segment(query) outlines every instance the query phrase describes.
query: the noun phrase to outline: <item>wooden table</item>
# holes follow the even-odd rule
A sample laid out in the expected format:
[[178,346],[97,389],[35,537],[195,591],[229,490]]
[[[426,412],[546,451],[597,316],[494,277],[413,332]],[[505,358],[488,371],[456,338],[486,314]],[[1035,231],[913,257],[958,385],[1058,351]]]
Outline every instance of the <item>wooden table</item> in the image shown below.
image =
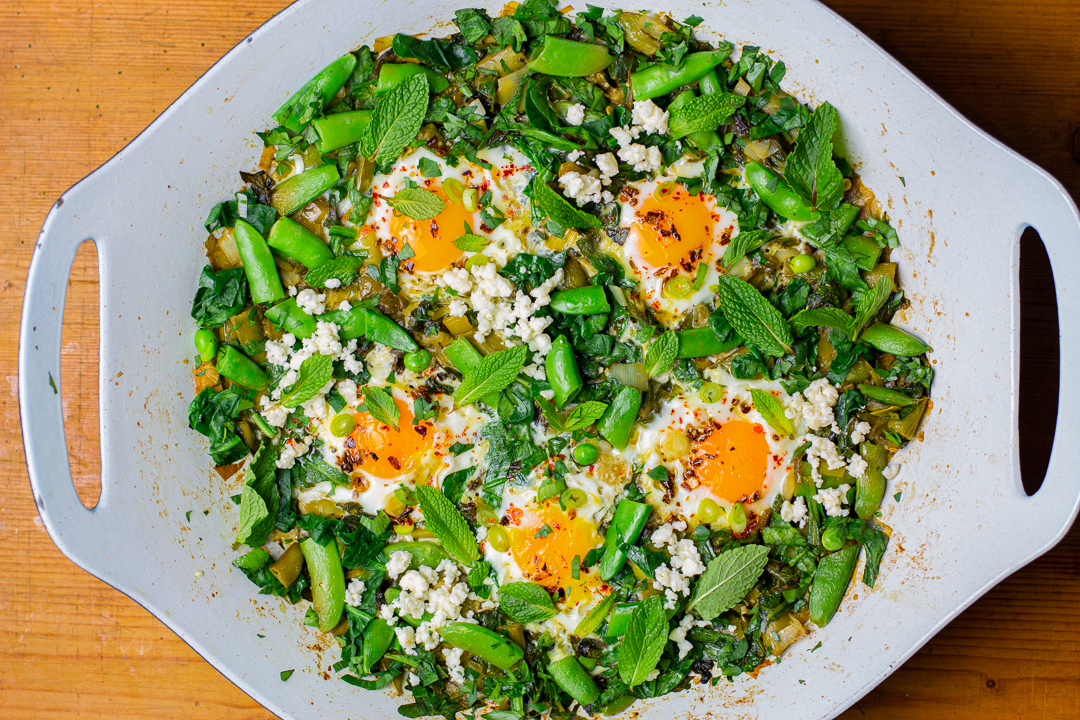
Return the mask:
[[[36,514],[24,471],[16,393],[17,330],[24,280],[34,241],[46,212],[61,192],[117,152],[227,50],[286,4],[283,0],[207,0],[193,4],[158,0],[105,0],[98,2],[8,0],[0,5],[0,145],[3,161],[0,189],[11,225],[0,236],[6,260],[0,272],[0,359],[10,388],[0,408],[0,525],[7,559],[0,572],[0,718],[69,718],[271,718],[139,606],[69,563],[50,542]],[[1075,0],[861,0],[830,0],[830,4],[897,57],[972,120],[1053,173],[1080,199],[1080,4]],[[1080,532],[1075,528],[1061,545],[990,592],[843,717],[961,719],[1080,718]],[[75,264],[65,316],[63,383],[69,450],[81,496],[92,504],[97,494],[97,277],[94,250],[87,244]],[[1053,390],[1031,382],[1054,350],[1053,297],[1047,290],[1049,271],[1032,236],[1025,243],[1023,262],[1025,341],[1034,354],[1025,367],[1024,464],[1033,478],[1045,463]]]

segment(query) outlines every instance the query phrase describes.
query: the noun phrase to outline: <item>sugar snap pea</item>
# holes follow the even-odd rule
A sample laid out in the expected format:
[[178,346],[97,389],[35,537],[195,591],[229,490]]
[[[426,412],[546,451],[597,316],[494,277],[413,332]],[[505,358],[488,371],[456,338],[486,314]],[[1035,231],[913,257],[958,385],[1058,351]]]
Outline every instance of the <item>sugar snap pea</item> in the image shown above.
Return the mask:
[[631,617],[638,604],[637,602],[628,602],[624,603],[617,603],[608,619],[608,625],[606,633],[607,637],[612,639],[622,637],[626,631]]
[[595,702],[600,695],[600,690],[588,673],[575,656],[570,655],[548,665],[549,672],[558,685],[580,704],[584,706]]
[[619,450],[624,449],[628,442],[642,402],[642,391],[636,388],[624,387],[615,397],[596,425],[600,434]]
[[425,66],[413,63],[386,63],[381,65],[375,91],[376,96],[384,94],[399,85],[411,76],[422,73],[427,76],[429,85],[429,92],[436,94],[449,88],[449,81],[441,74]]
[[369,673],[376,663],[387,652],[395,637],[395,631],[382,617],[373,619],[364,630],[361,662],[364,674]]
[[678,343],[677,357],[681,359],[703,357],[723,352],[734,346],[731,342],[725,343],[721,342],[711,328],[698,328],[687,330],[677,331],[676,336]]
[[547,378],[553,392],[555,405],[560,409],[567,403],[574,399],[583,387],[583,382],[572,347],[564,334],[555,339],[545,360]]
[[336,540],[332,535],[325,543],[321,543],[310,537],[301,542],[301,549],[311,577],[311,586],[314,609],[318,617],[318,629],[323,632],[329,632],[338,624],[344,610],[345,588],[344,576]]
[[859,384],[858,389],[864,396],[882,403],[899,407],[903,407],[914,404],[917,400],[902,392],[888,388],[876,386],[868,384]]
[[324,153],[336,150],[358,141],[366,131],[371,119],[371,110],[358,110],[338,113],[316,119],[311,122],[318,136],[317,149]]
[[809,604],[811,620],[818,626],[825,626],[834,615],[849,585],[858,555],[860,545],[853,544],[829,555],[821,560],[815,573],[810,593]]
[[561,313],[571,315],[585,315],[609,312],[611,308],[605,291],[602,286],[587,286],[578,288],[558,291],[552,294],[550,304],[551,308]]
[[238,253],[251,291],[252,299],[255,303],[268,303],[285,297],[279,274],[268,245],[260,233],[246,221],[238,219],[235,224],[234,235]]
[[915,356],[920,355],[931,350],[931,346],[918,338],[892,325],[879,322],[864,330],[861,339],[878,350],[896,355],[907,356]]
[[270,383],[270,377],[253,361],[231,345],[223,345],[218,350],[216,358],[216,367],[220,375],[242,386],[259,391]]
[[494,631],[476,624],[459,622],[451,622],[442,626],[439,631],[445,642],[475,655],[503,670],[509,670],[523,658],[523,652],[519,646]]
[[883,447],[869,442],[864,442],[859,445],[860,454],[867,463],[867,469],[857,481],[856,499],[854,508],[859,517],[865,520],[874,517],[880,507],[886,489],[886,480],[882,472],[887,463],[889,458],[887,450]]
[[730,49],[692,53],[685,56],[682,63],[678,68],[662,63],[658,63],[642,70],[630,74],[630,82],[635,100],[651,99],[668,93],[680,87],[698,80],[709,71],[724,62],[730,53]]
[[604,554],[600,563],[600,575],[606,581],[617,575],[625,563],[626,553],[618,548],[623,545],[633,544],[638,539],[651,512],[651,506],[626,499],[622,499],[618,505],[607,532]]
[[296,338],[308,338],[315,334],[317,327],[317,322],[315,318],[302,310],[297,304],[295,298],[291,297],[283,300],[265,312],[265,317],[271,321],[275,326],[288,333],[292,333]]
[[277,220],[271,228],[267,241],[268,246],[285,257],[299,262],[309,269],[315,268],[322,263],[334,258],[334,252],[317,236],[298,223],[285,216]]
[[549,35],[544,38],[542,47],[538,55],[529,63],[530,71],[561,77],[585,77],[602,71],[608,67],[614,59],[606,45],[568,40],[553,35]]
[[284,180],[275,187],[271,199],[271,204],[283,216],[292,215],[334,185],[340,178],[336,164],[327,164],[312,168]]
[[746,163],[745,170],[746,180],[769,208],[782,217],[793,220],[802,221],[811,221],[816,220],[821,216],[817,212],[808,207],[784,180],[757,162]]

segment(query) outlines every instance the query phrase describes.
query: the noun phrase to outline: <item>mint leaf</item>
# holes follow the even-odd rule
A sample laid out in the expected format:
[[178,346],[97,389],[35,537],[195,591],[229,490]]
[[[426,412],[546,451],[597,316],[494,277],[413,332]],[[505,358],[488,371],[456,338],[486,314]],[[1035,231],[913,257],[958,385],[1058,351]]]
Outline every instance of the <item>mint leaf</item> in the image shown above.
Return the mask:
[[287,392],[283,393],[280,403],[283,407],[294,408],[316,396],[332,378],[333,372],[333,358],[328,355],[314,355],[303,362],[298,372],[297,380]]
[[831,308],[819,308],[802,310],[791,318],[789,322],[793,330],[800,334],[809,327],[821,327],[843,329],[846,333],[850,328],[853,320],[850,315],[839,309]]
[[455,505],[459,504],[464,493],[467,481],[475,472],[476,467],[470,467],[450,473],[441,482],[443,494]]
[[668,371],[678,357],[678,337],[674,331],[668,330],[650,344],[644,363],[646,373],[650,376],[656,376]]
[[781,313],[750,284],[734,276],[726,275],[720,277],[718,297],[721,308],[728,322],[743,339],[770,355],[778,357],[791,352],[792,337],[789,325]]
[[838,203],[843,194],[843,177],[833,158],[833,137],[839,125],[837,111],[826,101],[812,113],[809,123],[801,129],[793,152],[788,156],[784,176],[795,191],[811,206],[820,209],[829,209]]
[[364,398],[367,411],[374,419],[397,430],[400,422],[400,409],[390,393],[383,388],[367,386],[364,390]]
[[528,189],[532,207],[537,213],[565,228],[598,228],[602,226],[598,218],[575,207],[561,195],[541,181],[537,175],[530,183]]
[[354,281],[358,270],[363,266],[365,258],[354,255],[344,255],[323,262],[314,269],[310,269],[304,277],[304,282],[313,287],[324,288],[327,280],[336,278],[342,286],[347,285]]
[[453,245],[458,249],[464,252],[481,252],[490,244],[491,239],[475,233],[467,222],[464,227],[465,233],[461,236],[453,241]]
[[694,591],[687,607],[687,611],[694,610],[705,620],[712,620],[738,603],[754,585],[761,574],[768,560],[769,547],[761,545],[744,545],[723,553],[711,560],[705,571],[697,580]]
[[404,149],[415,139],[426,115],[429,99],[429,88],[427,76],[421,73],[410,77],[388,92],[376,105],[367,131],[361,139],[361,152],[365,157],[374,158],[379,166],[395,161]]
[[853,292],[852,299],[855,305],[856,314],[850,335],[852,340],[856,340],[864,325],[878,313],[888,300],[895,288],[892,280],[888,277],[883,276],[878,278],[873,288],[865,290],[857,289]]
[[454,503],[438,490],[426,485],[418,485],[415,490],[418,501],[423,514],[427,529],[432,532],[444,548],[452,557],[463,565],[470,567],[479,558],[479,550],[477,542],[467,522]]
[[264,544],[273,528],[279,506],[279,492],[276,481],[276,471],[277,451],[269,441],[264,441],[246,467],[244,474],[244,485],[240,499],[240,524],[235,542],[249,545],[254,548]]
[[415,187],[402,189],[393,197],[387,198],[387,202],[399,213],[417,220],[425,220],[433,218],[445,210],[446,204],[444,200],[436,194],[424,188]]
[[491,353],[484,357],[479,364],[467,373],[461,384],[454,393],[454,401],[457,406],[465,406],[491,393],[497,393],[507,388],[520,373],[528,353],[527,346],[519,346]]
[[771,428],[789,436],[793,435],[794,430],[791,421],[785,416],[783,405],[769,392],[754,388],[750,390],[754,406]]
[[730,267],[747,255],[764,245],[769,239],[771,235],[770,231],[764,230],[755,230],[753,231],[742,231],[731,240],[725,250],[722,260],[723,267]]
[[563,420],[556,407],[553,401],[542,397],[537,397],[537,402],[541,409],[548,423],[555,432],[563,432],[565,429]]
[[605,596],[602,601],[589,611],[576,627],[573,634],[580,638],[584,638],[597,631],[607,618],[615,604],[615,593],[613,592]]
[[438,163],[427,157],[421,157],[418,163],[418,167],[425,178],[440,177],[442,174],[441,169]]
[[620,678],[630,687],[641,684],[658,663],[668,640],[668,623],[661,596],[654,595],[640,602],[633,612],[623,639],[618,649],[618,669]]
[[499,588],[499,601],[502,611],[513,620],[520,623],[541,622],[555,616],[557,612],[547,591],[538,585],[526,582],[519,582],[504,585]]
[[606,403],[595,401],[587,401],[576,406],[567,416],[563,422],[563,430],[567,432],[585,429],[601,418],[608,407]]
[[746,98],[737,94],[725,93],[706,95],[694,98],[677,107],[670,115],[669,124],[669,132],[672,138],[676,140],[696,132],[716,130],[718,126],[728,122],[737,110],[745,104]]

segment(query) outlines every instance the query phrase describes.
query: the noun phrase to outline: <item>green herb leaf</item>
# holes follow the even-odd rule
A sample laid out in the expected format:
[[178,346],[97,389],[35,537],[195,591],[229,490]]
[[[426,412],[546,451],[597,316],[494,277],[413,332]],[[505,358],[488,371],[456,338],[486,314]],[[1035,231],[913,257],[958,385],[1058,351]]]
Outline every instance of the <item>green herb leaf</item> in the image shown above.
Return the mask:
[[276,481],[276,471],[277,451],[269,441],[264,441],[246,467],[244,474],[244,485],[240,498],[240,522],[236,542],[255,548],[265,543],[274,526],[279,506],[279,492]]
[[291,676],[294,672],[294,669],[289,669],[280,673],[280,679],[283,681],[287,681]]
[[565,428],[563,420],[556,407],[553,401],[542,397],[537,397],[537,402],[550,426],[556,432],[563,432]]
[[313,269],[309,270],[303,280],[312,287],[324,288],[328,279],[337,279],[342,286],[347,285],[355,280],[358,270],[363,266],[365,258],[354,255],[344,255],[323,262]]
[[753,586],[761,574],[768,560],[769,547],[762,545],[744,545],[723,553],[712,560],[697,581],[686,611],[694,609],[705,620],[712,620],[738,603]]
[[794,431],[791,421],[785,416],[783,405],[769,392],[754,388],[750,390],[754,406],[770,427],[788,436],[792,436]]
[[287,408],[294,408],[316,396],[333,377],[333,360],[331,355],[315,355],[305,360],[299,369],[296,382],[281,397],[280,404]]
[[519,582],[502,585],[499,589],[499,602],[503,611],[513,620],[520,623],[541,622],[555,616],[557,612],[547,591],[538,585],[526,582]]
[[553,530],[550,525],[545,523],[534,535],[534,539],[540,539],[546,537],[551,534]]
[[369,386],[364,389],[364,398],[367,411],[374,419],[398,430],[400,418],[400,409],[396,402],[388,391],[382,388]]
[[668,640],[668,622],[661,597],[654,595],[639,603],[632,613],[625,635],[618,649],[618,668],[620,677],[630,688],[641,684],[658,663]]
[[190,316],[203,328],[220,327],[231,317],[243,309],[248,291],[247,280],[242,268],[225,269],[216,272],[209,266],[205,266],[199,278],[199,286],[196,291]]
[[467,373],[463,381],[453,395],[456,406],[465,406],[491,393],[497,393],[507,388],[520,373],[528,353],[527,346],[519,346],[487,354],[472,371]]
[[465,225],[465,233],[461,236],[453,241],[453,245],[458,249],[464,252],[481,252],[490,244],[491,239],[475,233],[467,222]]
[[745,281],[733,276],[726,275],[719,278],[719,289],[718,296],[721,308],[728,321],[742,338],[770,355],[778,357],[790,353],[793,341],[789,325],[782,314],[751,285]]
[[812,113],[809,123],[800,130],[794,151],[788,157],[783,176],[796,192],[800,194],[807,203],[816,208],[829,209],[839,201],[843,194],[843,176],[833,159],[833,137],[839,125],[838,115],[834,107],[825,102]]
[[864,290],[858,289],[853,292],[852,299],[854,301],[856,314],[850,335],[852,340],[856,340],[864,325],[878,313],[888,300],[895,288],[893,282],[889,277],[880,276],[872,289]]
[[361,140],[361,152],[365,157],[374,158],[379,165],[395,161],[405,147],[415,139],[426,115],[429,99],[429,88],[427,76],[421,73],[410,77],[387,93],[376,105],[367,131]]
[[651,343],[645,357],[645,370],[649,376],[656,376],[668,371],[678,357],[678,338],[675,331],[668,330]]
[[441,484],[443,493],[455,505],[459,504],[464,493],[466,483],[475,471],[475,467],[469,467],[449,474],[444,478]]
[[436,194],[424,188],[415,187],[402,189],[394,196],[386,200],[400,214],[419,220],[425,220],[433,218],[446,209],[446,202]]
[[438,490],[426,485],[416,486],[416,494],[428,530],[432,532],[446,551],[456,560],[469,568],[479,557],[479,550],[477,542],[466,520],[454,503]]
[[418,166],[424,178],[440,177],[442,174],[439,164],[433,160],[427,157],[421,157],[418,163]]
[[672,112],[669,121],[669,133],[673,139],[679,139],[695,132],[714,131],[718,126],[728,122],[737,110],[745,104],[746,98],[733,93],[720,93],[697,97],[685,102]]
[[721,263],[725,267],[730,267],[747,255],[747,254],[756,250],[765,244],[771,236],[771,232],[766,230],[756,230],[752,231],[742,231],[731,240],[727,246]]
[[837,308],[815,308],[800,311],[790,319],[791,328],[797,333],[801,333],[809,327],[818,327],[837,328],[849,332],[853,320],[850,315]]
[[574,630],[574,635],[580,638],[584,638],[597,631],[607,618],[615,604],[615,593],[612,592],[603,598],[600,603],[593,607],[579,623]]
[[598,218],[575,207],[561,195],[541,181],[538,174],[530,183],[529,190],[532,207],[541,215],[556,223],[564,228],[601,228],[601,222]]
[[563,422],[563,431],[568,432],[585,429],[600,419],[609,406],[605,403],[596,401],[587,401],[576,406],[567,416]]

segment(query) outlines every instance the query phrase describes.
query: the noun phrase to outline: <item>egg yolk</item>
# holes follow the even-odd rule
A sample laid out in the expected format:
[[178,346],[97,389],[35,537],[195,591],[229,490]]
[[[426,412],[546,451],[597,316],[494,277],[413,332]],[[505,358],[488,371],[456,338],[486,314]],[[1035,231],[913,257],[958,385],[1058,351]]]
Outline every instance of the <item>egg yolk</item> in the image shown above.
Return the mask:
[[519,567],[528,579],[547,588],[551,591],[559,587],[565,592],[567,605],[572,606],[590,597],[586,586],[590,584],[590,579],[582,569],[579,573],[579,579],[573,579],[573,558],[583,558],[602,542],[596,532],[595,524],[561,509],[557,501],[547,501],[532,517],[532,522],[525,520],[520,527],[509,527],[512,554]]
[[714,226],[720,217],[710,209],[705,194],[692,195],[679,185],[673,192],[659,199],[653,195],[646,195],[635,210],[635,216],[629,231],[628,239],[637,249],[644,261],[654,267],[672,265],[688,259],[691,252],[704,246],[712,240]]
[[428,188],[446,203],[446,208],[432,219],[417,220],[394,211],[389,230],[395,241],[395,247],[398,251],[406,241],[416,254],[409,261],[414,271],[433,272],[444,270],[461,257],[463,252],[454,246],[453,242],[467,232],[465,228],[466,223],[473,224],[473,215],[462,206],[448,201],[442,187],[434,184]]
[[370,474],[383,479],[393,479],[408,473],[418,465],[425,452],[433,447],[434,435],[432,423],[425,421],[413,426],[413,413],[406,403],[395,397],[394,400],[401,412],[397,429],[382,423],[366,412],[355,413],[357,424],[349,439],[354,443],[354,454],[360,456],[355,465]]
[[691,455],[690,464],[700,482],[710,489],[717,496],[730,502],[738,502],[762,492],[770,451],[762,425],[745,421],[730,421],[714,429],[711,433],[695,442]]

